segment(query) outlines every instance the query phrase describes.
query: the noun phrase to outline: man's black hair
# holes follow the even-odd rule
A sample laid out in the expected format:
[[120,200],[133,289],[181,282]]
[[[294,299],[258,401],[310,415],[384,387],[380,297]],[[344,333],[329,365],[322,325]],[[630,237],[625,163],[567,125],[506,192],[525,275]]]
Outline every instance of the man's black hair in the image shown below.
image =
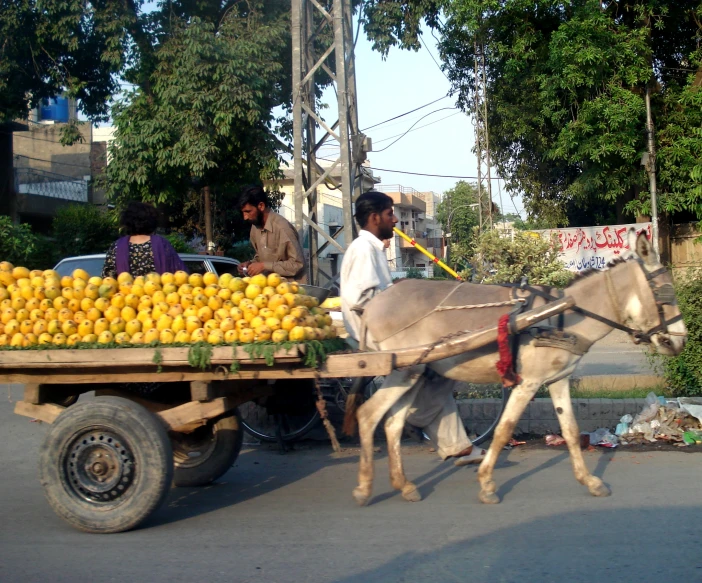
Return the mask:
[[147,203],[136,201],[131,201],[121,214],[120,219],[120,223],[127,235],[131,236],[138,235],[150,235],[154,233],[158,225],[159,213],[153,205]]
[[247,204],[257,207],[259,203],[264,203],[267,208],[271,206],[269,196],[261,186],[252,186],[243,187],[244,188],[239,199],[239,208],[241,208]]
[[368,191],[359,196],[355,204],[355,217],[361,228],[365,228],[368,222],[370,216],[374,213],[380,214],[385,210],[392,207],[394,203],[393,199],[386,194],[378,191]]

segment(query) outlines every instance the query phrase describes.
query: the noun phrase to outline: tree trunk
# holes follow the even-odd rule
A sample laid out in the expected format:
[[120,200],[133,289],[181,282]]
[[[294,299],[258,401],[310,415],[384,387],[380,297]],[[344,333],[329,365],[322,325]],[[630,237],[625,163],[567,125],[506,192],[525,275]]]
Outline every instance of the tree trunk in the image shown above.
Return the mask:
[[205,227],[206,250],[207,254],[214,254],[214,249],[212,219],[211,192],[209,186],[204,186],[202,190],[203,196],[204,217]]

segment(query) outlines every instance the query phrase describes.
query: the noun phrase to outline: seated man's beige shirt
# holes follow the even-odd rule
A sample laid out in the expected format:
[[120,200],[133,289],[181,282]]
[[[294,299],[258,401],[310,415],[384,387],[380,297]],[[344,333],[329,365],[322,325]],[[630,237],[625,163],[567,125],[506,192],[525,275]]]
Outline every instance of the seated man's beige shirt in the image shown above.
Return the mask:
[[282,276],[293,279],[301,283],[306,283],[306,271],[304,255],[296,230],[283,216],[271,211],[263,228],[252,225],[250,235],[250,241],[256,252],[253,261],[263,263],[265,272],[274,272]]

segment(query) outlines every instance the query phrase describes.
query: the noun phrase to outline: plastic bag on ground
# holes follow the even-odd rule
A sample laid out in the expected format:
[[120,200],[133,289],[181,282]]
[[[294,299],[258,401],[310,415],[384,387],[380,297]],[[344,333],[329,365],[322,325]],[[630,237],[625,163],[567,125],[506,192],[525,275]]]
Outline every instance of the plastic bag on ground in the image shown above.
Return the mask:
[[590,444],[595,445],[612,448],[617,446],[619,441],[617,436],[613,434],[606,428],[599,428],[594,432],[590,434]]
[[655,418],[660,407],[660,403],[654,392],[650,392],[645,399],[645,405],[641,412],[634,418],[633,423],[634,425],[651,421]]

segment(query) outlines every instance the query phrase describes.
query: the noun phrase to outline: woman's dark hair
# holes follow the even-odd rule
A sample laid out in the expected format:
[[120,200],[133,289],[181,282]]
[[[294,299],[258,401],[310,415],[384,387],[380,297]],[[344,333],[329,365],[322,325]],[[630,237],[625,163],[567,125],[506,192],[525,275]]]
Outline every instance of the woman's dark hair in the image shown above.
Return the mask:
[[268,196],[262,186],[247,186],[242,191],[239,201],[239,208],[243,207],[247,204],[257,207],[259,203],[264,203],[266,207],[270,207],[270,201]]
[[145,202],[131,201],[121,215],[120,223],[127,235],[131,236],[138,235],[150,235],[154,233],[158,225],[159,214],[154,206]]
[[368,191],[359,196],[355,203],[355,217],[361,228],[365,228],[371,215],[376,213],[380,214],[385,210],[392,207],[394,203],[393,199],[386,194],[378,191]]

